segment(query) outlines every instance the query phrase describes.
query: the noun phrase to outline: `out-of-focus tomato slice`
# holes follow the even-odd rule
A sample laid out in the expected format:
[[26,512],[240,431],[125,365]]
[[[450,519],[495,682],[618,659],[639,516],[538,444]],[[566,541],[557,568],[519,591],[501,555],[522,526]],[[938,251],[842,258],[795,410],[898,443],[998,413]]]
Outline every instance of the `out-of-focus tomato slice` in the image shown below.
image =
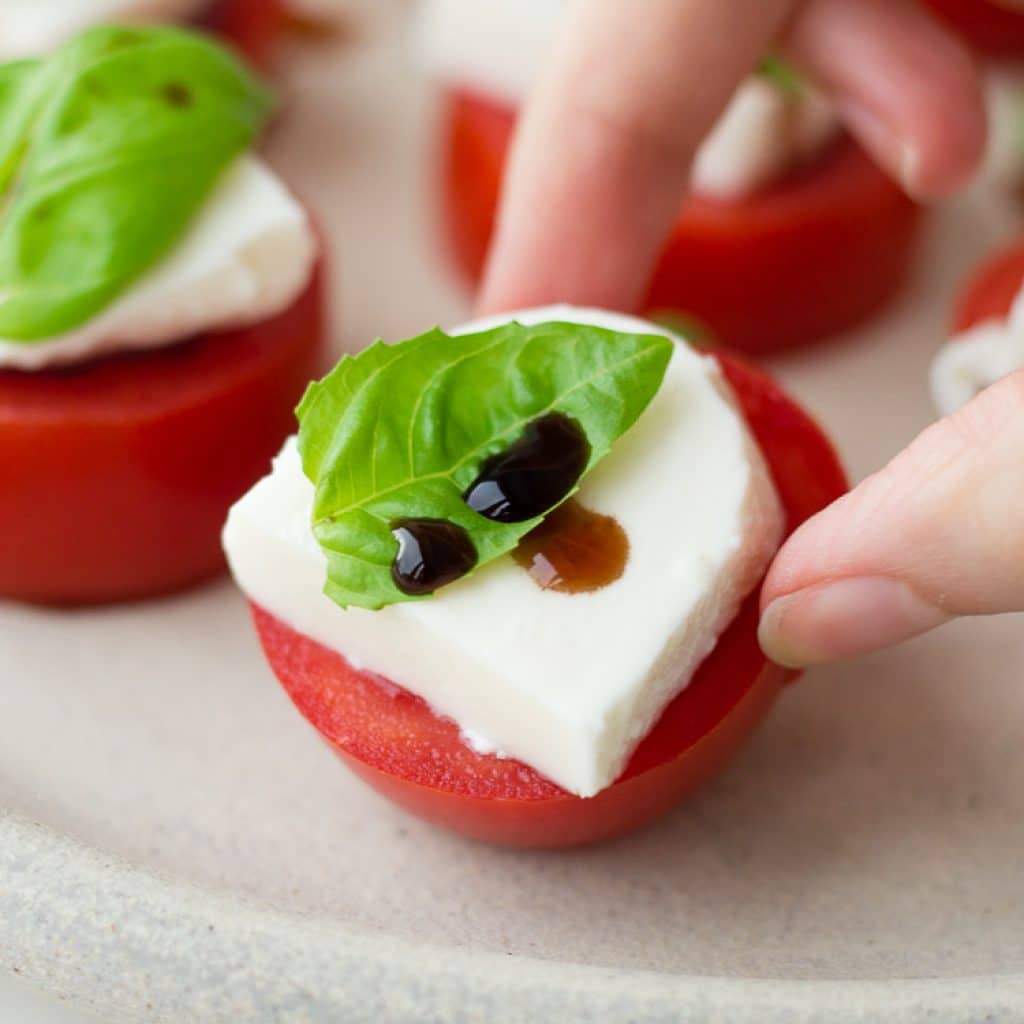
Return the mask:
[[1024,11],[990,0],[923,0],[927,6],[974,47],[990,55],[1004,57],[1024,57]]
[[255,64],[262,65],[266,63],[283,22],[283,0],[214,0],[207,12],[197,19],[199,24],[230,41]]
[[1003,319],[1008,315],[1016,297],[1024,285],[1024,240],[1020,240],[999,252],[985,263],[981,267],[971,279],[954,310],[953,329],[955,333],[964,331],[986,319]]
[[[301,713],[321,732],[353,770],[383,794],[416,816],[474,838],[511,846],[558,847],[594,842],[630,831],[661,814],[717,771],[759,721],[788,677],[783,670],[767,661],[757,644],[758,595],[754,593],[687,688],[671,704],[637,749],[619,781],[589,800],[574,796],[519,762],[476,753],[462,742],[456,724],[434,714],[426,703],[400,687],[352,668],[340,655],[303,636],[255,605],[254,621],[270,665]],[[729,356],[718,356],[770,466],[787,513],[789,531],[844,492],[847,482],[832,446],[814,422],[763,373]]]
[[[882,308],[904,283],[911,267],[920,209],[847,137],[842,137],[811,165],[743,200],[727,202],[695,195],[686,199],[654,273],[645,305],[654,314],[671,309],[697,318],[724,345],[753,354],[808,344],[855,326]],[[514,110],[471,92],[454,90],[447,98],[445,193],[446,217],[455,259],[471,280],[479,279],[490,239],[506,153],[515,122]]]
[[224,565],[219,536],[228,508],[269,468],[269,461],[294,426],[293,409],[309,379],[319,373],[325,322],[319,268],[300,297],[283,313],[249,327],[205,334],[172,346],[41,372],[0,371],[0,597],[57,604],[91,603],[138,598],[174,590],[219,573]]

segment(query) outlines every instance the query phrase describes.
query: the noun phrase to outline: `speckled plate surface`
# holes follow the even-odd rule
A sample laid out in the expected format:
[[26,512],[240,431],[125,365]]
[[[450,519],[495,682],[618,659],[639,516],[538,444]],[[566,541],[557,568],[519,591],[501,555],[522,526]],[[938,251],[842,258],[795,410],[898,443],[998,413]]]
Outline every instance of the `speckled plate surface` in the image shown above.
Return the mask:
[[[504,852],[460,841],[403,816],[348,775],[296,715],[262,663],[240,596],[225,582],[169,600],[76,614],[0,607],[0,965],[97,1012],[103,1021],[551,1021],[720,1019],[757,1021],[1004,1020],[1024,1018],[1024,628],[1020,618],[963,623],[889,653],[813,674],[792,690],[731,768],[690,803],[645,832],[605,848],[558,854]],[[273,139],[276,160],[318,208],[336,252],[338,349],[459,319],[467,311],[434,245],[428,169],[433,97],[409,68],[389,18],[379,14],[363,42],[338,52],[322,44],[288,67],[292,102]],[[847,343],[778,363],[779,374],[834,433],[858,477],[881,463],[931,418],[923,376],[956,281],[1011,225],[1005,212],[964,202],[932,220],[919,281],[890,316]]]

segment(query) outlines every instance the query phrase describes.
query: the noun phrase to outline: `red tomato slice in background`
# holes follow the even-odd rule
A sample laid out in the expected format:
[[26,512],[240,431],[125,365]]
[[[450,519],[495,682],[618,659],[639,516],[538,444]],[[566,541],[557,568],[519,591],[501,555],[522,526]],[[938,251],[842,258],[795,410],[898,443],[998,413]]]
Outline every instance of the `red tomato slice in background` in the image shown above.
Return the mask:
[[[813,163],[751,197],[733,203],[694,195],[686,199],[654,274],[644,306],[654,314],[671,309],[697,318],[723,345],[754,354],[811,343],[857,325],[881,309],[905,283],[912,264],[920,210],[848,137],[841,137]],[[505,156],[516,121],[513,109],[467,91],[453,90],[448,94],[445,118],[445,217],[456,262],[472,282],[480,279],[498,202]]]
[[[572,795],[520,762],[476,753],[461,741],[456,724],[433,713],[424,701],[392,683],[352,668],[341,655],[298,633],[254,604],[254,621],[269,663],[300,712],[317,728],[352,769],[375,788],[414,815],[473,838],[510,846],[557,847],[589,843],[631,831],[661,814],[717,771],[759,721],[788,677],[785,671],[766,660],[757,643],[758,595],[754,593],[686,689],[668,707],[650,734],[641,742],[619,781],[588,800]],[[788,532],[847,490],[847,481],[833,448],[816,424],[766,375],[731,356],[718,356],[770,467],[785,508]]]
[[1003,57],[1024,56],[1024,12],[986,0],[923,0],[928,7],[975,48],[990,55]]
[[0,371],[0,597],[55,604],[93,603],[137,598],[174,590],[219,573],[225,567],[219,536],[229,507],[263,474],[286,436],[294,429],[294,408],[308,380],[319,374],[325,323],[320,269],[298,299],[281,314],[248,327],[204,334],[181,343],[145,352],[121,354],[66,368],[37,372]]
[[207,12],[197,19],[199,25],[212,31],[230,41],[247,57],[257,65],[265,65],[283,22],[284,9],[282,0],[214,0]]
[[1024,240],[1020,240],[999,252],[984,264],[972,278],[955,308],[953,320],[953,331],[958,334],[987,319],[1003,319],[1008,315],[1016,297],[1024,285]]

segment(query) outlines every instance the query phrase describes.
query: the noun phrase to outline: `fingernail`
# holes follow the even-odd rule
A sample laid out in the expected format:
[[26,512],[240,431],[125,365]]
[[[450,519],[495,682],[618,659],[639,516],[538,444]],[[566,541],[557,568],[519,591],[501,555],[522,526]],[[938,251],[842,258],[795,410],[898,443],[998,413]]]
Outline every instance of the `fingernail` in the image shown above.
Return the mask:
[[771,660],[783,666],[795,668],[852,657],[896,643],[933,628],[948,620],[948,614],[925,601],[903,582],[883,577],[865,577],[820,584],[777,599],[768,606],[761,618],[759,637],[762,649]]
[[847,125],[878,161],[884,165],[898,180],[907,193],[912,196],[919,196],[921,190],[919,154],[910,144],[898,136],[893,129],[870,108],[852,103],[846,103],[842,109],[842,116]]

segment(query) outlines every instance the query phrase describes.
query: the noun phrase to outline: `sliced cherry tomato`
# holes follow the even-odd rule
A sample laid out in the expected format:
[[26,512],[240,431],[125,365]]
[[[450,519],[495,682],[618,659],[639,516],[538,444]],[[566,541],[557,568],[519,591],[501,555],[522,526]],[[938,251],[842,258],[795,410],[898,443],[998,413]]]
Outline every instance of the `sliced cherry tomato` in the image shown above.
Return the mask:
[[1024,285],[1024,240],[1018,240],[1009,247],[999,252],[984,264],[972,278],[955,309],[953,327],[954,333],[959,333],[987,319],[1004,319],[1009,313],[1015,299]]
[[197,19],[199,24],[233,42],[238,49],[257,65],[264,65],[267,61],[284,18],[282,0],[214,0],[207,12]]
[[923,0],[927,6],[974,47],[990,55],[1008,57],[1024,55],[1024,11],[990,0]]
[[[461,741],[456,724],[433,713],[425,702],[400,687],[353,668],[339,654],[298,633],[257,606],[253,606],[254,621],[270,665],[301,713],[315,726],[353,770],[383,794],[416,816],[474,838],[510,846],[557,847],[593,842],[630,831],[660,815],[722,767],[768,709],[788,675],[765,659],[757,643],[758,595],[754,593],[688,686],[671,704],[635,752],[620,780],[590,799],[575,797],[520,762],[476,753]],[[789,532],[845,491],[847,482],[832,446],[813,421],[764,374],[730,356],[718,356],[769,464],[786,510]]]
[[270,460],[294,426],[293,409],[309,379],[319,374],[324,328],[321,276],[319,269],[301,296],[283,313],[249,327],[204,334],[186,342],[146,352],[122,354],[66,368],[37,372],[0,372],[0,596],[41,603],[89,603],[138,598],[174,590],[219,573],[224,565],[219,536],[228,508],[268,469]]
[[[644,308],[655,314],[671,309],[698,318],[722,344],[752,354],[807,344],[855,326],[882,308],[904,283],[910,270],[920,209],[847,137],[842,137],[814,163],[752,197],[733,203],[692,195],[684,203],[651,282]],[[471,281],[479,279],[486,255],[499,196],[504,160],[516,119],[513,109],[466,91],[449,93],[446,118],[445,211],[455,258]]]

